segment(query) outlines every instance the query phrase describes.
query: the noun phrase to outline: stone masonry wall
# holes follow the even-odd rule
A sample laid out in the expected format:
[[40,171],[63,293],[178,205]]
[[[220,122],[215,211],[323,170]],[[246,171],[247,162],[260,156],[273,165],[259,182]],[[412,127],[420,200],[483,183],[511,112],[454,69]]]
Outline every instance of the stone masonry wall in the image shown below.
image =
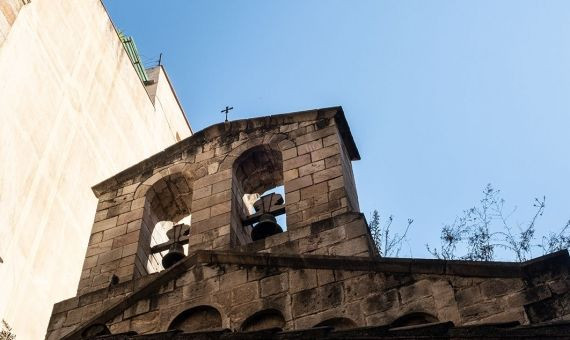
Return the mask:
[[[140,334],[166,331],[176,316],[189,309],[198,306],[211,306],[220,312],[223,328],[240,330],[245,320],[262,310],[277,310],[283,317],[285,330],[310,328],[326,320],[337,318],[347,318],[357,326],[388,325],[401,317],[413,313],[426,313],[441,321],[453,321],[455,325],[515,321],[525,324],[530,323],[529,313],[534,305],[569,296],[568,269],[559,266],[559,271],[548,268],[549,259],[537,265],[534,280],[522,277],[498,278],[434,274],[413,272],[399,273],[384,271],[356,271],[345,269],[333,269],[339,263],[328,263],[326,259],[318,260],[330,269],[312,268],[308,265],[303,268],[227,264],[215,260],[215,255],[207,258],[206,263],[199,263],[174,280],[166,282],[154,293],[140,300],[121,312],[111,317],[106,323],[113,334],[134,330]],[[87,294],[55,304],[46,339],[58,339],[145,283],[156,278],[156,274]],[[394,259],[382,262],[388,267],[409,264],[409,260]],[[465,271],[487,275],[477,264],[469,264]],[[242,262],[252,262],[251,256],[245,253]],[[431,260],[431,270],[443,261]],[[570,315],[558,311],[555,319]],[[423,268],[417,271],[427,271],[430,266],[426,261]],[[557,263],[568,263],[567,253],[564,258]],[[512,263],[507,269],[518,266]]]

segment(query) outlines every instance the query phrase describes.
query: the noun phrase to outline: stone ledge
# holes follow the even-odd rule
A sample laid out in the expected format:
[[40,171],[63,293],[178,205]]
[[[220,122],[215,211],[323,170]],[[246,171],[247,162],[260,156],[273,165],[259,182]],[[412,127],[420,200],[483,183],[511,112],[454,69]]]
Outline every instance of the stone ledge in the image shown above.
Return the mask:
[[[201,250],[196,252],[198,263],[213,264],[234,264],[248,266],[261,266],[284,267],[299,269],[305,268],[318,269],[329,269],[353,271],[363,271],[396,273],[419,274],[452,275],[470,277],[513,278],[524,278],[530,275],[538,275],[537,269],[544,268],[552,269],[552,264],[569,264],[568,251],[565,250],[543,256],[524,263],[512,262],[486,262],[428,259],[393,258],[372,258],[345,256],[275,254],[265,253],[247,253],[231,251],[209,251]],[[533,268],[529,273],[528,268]]]

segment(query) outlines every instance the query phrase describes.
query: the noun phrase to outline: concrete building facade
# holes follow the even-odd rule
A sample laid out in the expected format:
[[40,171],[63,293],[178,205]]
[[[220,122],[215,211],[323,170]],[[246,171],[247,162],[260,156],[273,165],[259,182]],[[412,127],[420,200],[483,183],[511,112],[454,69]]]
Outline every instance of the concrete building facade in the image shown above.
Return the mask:
[[[351,162],[360,158],[342,109],[335,107],[222,123],[212,126],[92,187],[99,200],[76,297],[55,304],[45,339],[318,339],[363,337],[369,339],[424,338],[429,335],[444,339],[483,338],[485,334],[501,338],[516,336],[554,337],[567,336],[570,325],[562,321],[570,316],[569,252],[564,251],[523,263],[512,263],[380,258],[372,242],[366,220],[360,211]],[[260,216],[286,214],[286,232],[275,228],[260,234],[260,228],[275,226]],[[250,199],[284,185],[285,199],[261,198],[250,208]],[[154,235],[166,221],[175,225],[161,238]],[[178,262],[165,261],[176,253]],[[183,253],[177,245],[188,245]]]
[[[99,0],[0,0],[0,164],[0,259],[0,317],[7,320],[20,339],[38,339],[43,337],[53,303],[74,294],[89,239],[89,230],[97,200],[90,187],[117,172],[191,135],[191,129],[164,69],[160,66],[148,71],[150,79],[145,85],[141,82],[103,5]],[[29,315],[34,315],[34,322],[30,323]]]

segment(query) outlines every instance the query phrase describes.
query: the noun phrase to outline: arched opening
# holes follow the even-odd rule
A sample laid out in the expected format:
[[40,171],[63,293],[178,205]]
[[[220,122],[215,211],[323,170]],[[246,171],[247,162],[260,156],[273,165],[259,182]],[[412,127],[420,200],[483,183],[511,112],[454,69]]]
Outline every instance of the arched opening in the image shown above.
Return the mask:
[[185,332],[191,332],[212,329],[220,329],[222,326],[222,320],[221,315],[218,310],[210,306],[199,306],[186,310],[181,313],[173,320],[167,330],[181,330]]
[[277,310],[273,309],[268,309],[256,313],[251,316],[244,321],[241,327],[241,331],[254,331],[266,329],[277,328],[283,330],[285,324],[285,320],[281,312]]
[[427,313],[419,312],[414,312],[400,317],[391,323],[393,324],[389,325],[393,328],[416,325],[432,323],[440,321],[435,317]]
[[[238,244],[242,244],[251,242],[251,234],[252,228],[255,228],[255,223],[243,223],[248,217],[253,215],[257,212],[254,208],[254,204],[263,195],[274,193],[280,194],[283,199],[285,197],[283,189],[283,162],[281,152],[267,145],[260,145],[247,150],[238,157],[234,163],[233,168],[233,180],[232,187],[234,194],[232,198],[232,228],[236,234],[236,240]],[[286,226],[284,218],[280,218],[279,223],[281,228],[285,230]],[[274,215],[282,214],[282,211]]]
[[326,326],[331,327],[335,330],[343,330],[357,327],[356,323],[352,320],[348,318],[344,317],[334,317],[336,318],[332,318],[322,321],[313,327],[322,327]]
[[90,326],[81,333],[81,337],[85,339],[87,339],[98,336],[105,335],[110,335],[111,333],[106,325],[102,324],[95,324]]
[[[184,223],[189,225],[191,216],[192,187],[190,179],[182,173],[177,173],[165,177],[154,184],[146,193],[147,201],[145,208],[141,233],[141,244],[145,253],[148,258],[145,269],[147,273],[157,272],[163,270],[162,261],[163,257],[168,253],[168,250],[157,252],[150,251],[152,247],[163,244],[169,240],[167,233],[175,224]],[[185,253],[187,256],[187,246],[185,246]]]

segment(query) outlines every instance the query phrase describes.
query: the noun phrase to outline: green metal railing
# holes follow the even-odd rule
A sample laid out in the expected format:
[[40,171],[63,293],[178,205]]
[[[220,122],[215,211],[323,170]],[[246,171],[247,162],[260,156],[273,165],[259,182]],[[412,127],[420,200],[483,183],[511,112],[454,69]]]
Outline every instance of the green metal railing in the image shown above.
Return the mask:
[[149,79],[141,60],[135,43],[133,37],[127,36],[123,33],[119,31],[119,36],[128,55],[139,77],[143,83],[147,82]]

